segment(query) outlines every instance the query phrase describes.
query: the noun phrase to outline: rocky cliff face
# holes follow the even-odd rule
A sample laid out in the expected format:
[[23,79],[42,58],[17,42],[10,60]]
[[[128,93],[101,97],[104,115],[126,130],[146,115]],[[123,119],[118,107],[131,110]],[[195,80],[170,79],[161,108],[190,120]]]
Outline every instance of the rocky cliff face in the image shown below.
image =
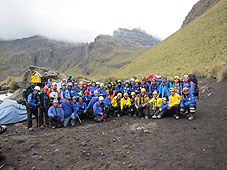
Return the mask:
[[182,27],[183,27],[191,22],[200,16],[204,13],[214,5],[220,1],[221,0],[201,0],[197,2],[193,7],[189,13],[186,17],[182,25]]
[[141,53],[148,49],[147,46],[151,47],[159,42],[159,40],[154,39],[154,42],[148,41],[153,37],[138,30],[130,31],[126,29],[119,29],[113,36],[105,35],[100,35],[95,38],[94,42],[90,43],[82,43],[78,44],[68,43],[51,40],[41,36],[36,36],[10,41],[0,41],[0,64],[1,80],[10,75],[13,76],[18,76],[23,74],[27,70],[29,65],[43,67],[70,74],[80,74],[91,75],[104,74],[128,64],[134,58]]

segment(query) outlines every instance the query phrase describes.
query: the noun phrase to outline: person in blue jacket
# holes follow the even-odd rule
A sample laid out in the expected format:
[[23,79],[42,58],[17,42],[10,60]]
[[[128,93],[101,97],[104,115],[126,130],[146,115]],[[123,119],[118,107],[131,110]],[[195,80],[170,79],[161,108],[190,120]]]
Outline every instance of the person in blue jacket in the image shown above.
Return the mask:
[[157,91],[158,93],[159,89],[159,84],[155,81],[157,80],[153,78],[150,85],[149,89],[149,93],[152,94],[153,94],[154,91]]
[[65,103],[64,101],[61,105],[64,111],[64,126],[67,126],[71,124],[71,125],[75,125],[76,118],[77,116],[77,112],[76,105],[71,101],[71,97],[68,97]]
[[112,106],[111,102],[112,102],[111,96],[109,93],[106,98],[104,100],[105,105],[106,109],[106,113],[108,114],[108,117],[112,111]]
[[115,88],[115,95],[116,97],[119,92],[122,93],[123,93],[123,88],[122,81],[120,80],[117,81],[117,86]]
[[97,90],[96,83],[93,81],[90,88],[92,95],[93,97],[94,95],[94,91],[96,91]]
[[82,97],[79,97],[79,103],[78,101],[76,106],[77,110],[77,113],[82,121],[84,120],[87,113],[87,104],[84,102]]
[[38,120],[39,122],[38,117],[38,107],[40,107],[40,98],[39,91],[40,93],[40,88],[39,86],[35,86],[34,91],[35,92],[33,92],[28,95],[27,102],[27,126],[29,131],[32,131],[33,130],[32,125],[32,115],[35,115],[35,117],[37,124],[37,128],[39,128],[38,125],[39,127]]
[[99,101],[95,103],[93,107],[93,111],[95,116],[94,120],[97,122],[102,122],[106,119],[107,113],[106,115],[106,110],[104,100],[104,98],[105,97],[101,96],[99,97]]
[[78,85],[78,83],[75,83],[74,89],[75,93],[75,96],[78,97],[80,92],[81,92],[81,90]]
[[93,105],[99,100],[98,93],[97,89],[95,92],[94,90],[94,95],[88,105],[88,108],[91,114],[92,114]]
[[55,102],[54,101],[53,106],[50,107],[48,111],[49,121],[50,119],[50,124],[53,129],[57,127],[59,127],[57,128],[63,127],[64,121],[64,110],[60,107],[59,107],[57,102]]
[[73,96],[76,96],[74,87],[72,86],[72,82],[69,82],[66,89],[67,89],[70,94],[71,99]]
[[195,111],[197,106],[195,97],[190,91],[188,87],[184,87],[183,92],[183,93],[180,106],[181,109],[179,110],[183,113],[186,113],[187,117],[188,115],[188,120],[192,120],[194,119]]
[[159,93],[160,97],[164,97],[168,98],[170,95],[169,89],[173,87],[172,83],[168,80],[166,76],[163,76],[162,81],[162,82],[159,87]]
[[84,94],[83,98],[82,96],[83,100],[87,105],[88,107],[90,100],[91,102],[92,97],[90,96],[88,91],[85,91]]
[[134,87],[131,88],[131,91],[136,93],[136,95],[140,94],[141,93],[141,89],[143,88],[141,88],[139,79],[137,79],[136,78]]
[[123,93],[128,93],[129,97],[131,94],[131,90],[129,81],[127,81],[126,80],[125,85],[123,88]]
[[158,111],[156,111],[152,117],[154,119],[159,118],[160,119],[164,116],[166,115],[168,106],[169,104],[169,102],[166,97],[163,97],[162,100],[162,104],[159,108]]
[[101,95],[105,98],[107,94],[106,90],[104,86],[104,83],[101,83],[100,86],[99,90],[98,88],[99,95]]
[[183,88],[187,87],[188,88],[189,88],[190,93],[194,94],[195,92],[195,85],[193,81],[189,81],[189,79],[190,79],[188,75],[184,75],[183,78]]

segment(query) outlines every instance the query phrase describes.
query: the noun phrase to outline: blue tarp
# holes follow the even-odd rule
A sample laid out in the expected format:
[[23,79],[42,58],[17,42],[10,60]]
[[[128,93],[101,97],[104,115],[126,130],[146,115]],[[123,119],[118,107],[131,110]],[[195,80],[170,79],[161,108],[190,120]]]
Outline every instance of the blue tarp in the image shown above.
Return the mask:
[[26,120],[27,120],[27,114],[26,107],[23,105],[17,103],[16,101],[7,99],[1,104],[0,105],[0,124],[10,124],[20,122]]

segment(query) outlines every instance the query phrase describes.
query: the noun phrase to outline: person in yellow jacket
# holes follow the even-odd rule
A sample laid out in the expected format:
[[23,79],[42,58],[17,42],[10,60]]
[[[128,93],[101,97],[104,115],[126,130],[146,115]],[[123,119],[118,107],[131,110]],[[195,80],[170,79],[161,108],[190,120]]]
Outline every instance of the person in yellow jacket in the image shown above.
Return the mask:
[[132,92],[131,94],[130,103],[131,101],[130,110],[130,115],[132,115],[136,117],[137,115],[137,110],[135,106],[135,102],[136,96],[135,92]]
[[116,113],[119,118],[121,111],[121,104],[122,94],[120,93],[118,93],[117,96],[114,97],[111,103],[113,110],[115,116]]
[[143,88],[142,87],[141,92],[139,95],[138,94],[135,100],[135,106],[138,112],[138,116],[142,118],[142,120],[145,116],[145,119],[148,119],[148,105],[149,97],[148,97],[146,93],[145,95],[146,90]]
[[169,113],[174,116],[177,120],[180,118],[180,110],[181,96],[177,93],[175,93],[175,89],[173,88],[172,88],[169,90],[171,94],[169,98],[169,102],[168,109]]
[[149,109],[150,107],[149,113],[150,111],[149,116],[153,116],[156,111],[160,109],[159,108],[162,104],[162,100],[163,99],[159,98],[158,92],[156,91],[155,91],[151,94],[153,94],[153,98],[148,102],[150,106]]
[[124,93],[124,96],[121,100],[121,113],[122,115],[129,114],[130,109],[129,108],[131,104],[130,98],[128,97],[128,93]]

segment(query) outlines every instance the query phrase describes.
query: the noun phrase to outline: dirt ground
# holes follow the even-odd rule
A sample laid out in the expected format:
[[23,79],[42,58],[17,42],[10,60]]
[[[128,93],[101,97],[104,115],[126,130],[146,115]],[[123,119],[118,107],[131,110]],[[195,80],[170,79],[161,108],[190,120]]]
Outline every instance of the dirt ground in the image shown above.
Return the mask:
[[90,121],[85,122],[82,126],[78,124],[74,127],[55,129],[36,130],[33,132],[28,132],[26,128],[26,122],[8,126],[8,130],[4,134],[0,135],[0,144],[7,158],[0,165],[4,165],[2,169],[18,170],[16,169],[29,170],[42,169],[46,170],[59,169],[155,169],[160,170],[165,169],[184,170],[182,169],[193,170],[222,170],[227,169],[227,102],[226,98],[227,94],[227,82],[216,83],[212,81],[203,80],[200,86],[209,87],[203,93],[201,98],[198,102],[198,106],[196,114],[196,119],[193,121],[189,121],[185,118],[177,120],[171,117],[158,120],[142,120],[138,118],[125,116],[126,117],[113,118],[109,121],[102,124],[98,124]]

